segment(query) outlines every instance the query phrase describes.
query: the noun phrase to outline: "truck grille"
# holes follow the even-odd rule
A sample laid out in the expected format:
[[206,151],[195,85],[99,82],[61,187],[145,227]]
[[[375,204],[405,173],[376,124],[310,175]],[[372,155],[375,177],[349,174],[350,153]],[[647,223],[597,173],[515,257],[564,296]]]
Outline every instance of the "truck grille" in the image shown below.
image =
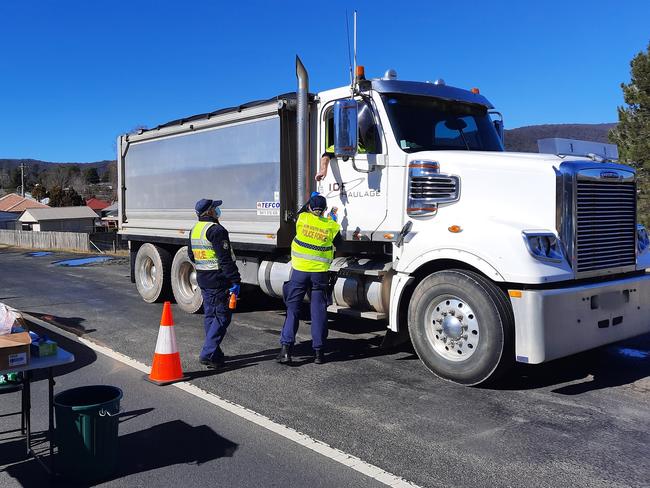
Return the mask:
[[437,163],[429,164],[416,164],[409,165],[409,187],[407,213],[411,216],[421,216],[432,215],[436,213],[438,204],[456,202],[459,198],[460,183],[458,177],[439,173]]
[[454,177],[446,176],[428,176],[426,177],[414,177],[410,183],[410,190],[411,198],[418,199],[432,199],[441,200],[455,199],[457,192],[457,182]]
[[636,187],[635,182],[607,181],[591,179],[582,181],[578,177],[576,201],[576,256],[577,272],[585,272],[623,266],[634,266],[636,261]]

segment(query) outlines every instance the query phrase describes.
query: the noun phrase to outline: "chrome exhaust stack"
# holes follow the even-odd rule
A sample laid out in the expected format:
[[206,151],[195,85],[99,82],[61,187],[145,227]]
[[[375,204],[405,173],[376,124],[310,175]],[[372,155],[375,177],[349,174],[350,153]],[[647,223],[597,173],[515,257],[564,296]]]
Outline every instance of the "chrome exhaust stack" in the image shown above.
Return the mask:
[[296,56],[296,75],[298,80],[297,95],[297,189],[296,187],[297,206],[296,210],[299,210],[305,202],[306,176],[308,165],[308,154],[307,150],[308,144],[308,132],[309,114],[308,99],[309,85],[308,74],[303,64],[298,56]]

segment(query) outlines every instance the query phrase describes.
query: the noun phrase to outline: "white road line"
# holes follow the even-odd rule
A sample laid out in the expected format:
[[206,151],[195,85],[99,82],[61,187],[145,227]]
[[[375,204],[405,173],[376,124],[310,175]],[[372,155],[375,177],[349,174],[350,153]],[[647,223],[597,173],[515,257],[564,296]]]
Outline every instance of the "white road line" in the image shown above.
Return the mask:
[[[275,422],[269,418],[235,403],[229,401],[187,382],[182,382],[171,385],[178,388],[255,424],[303,446],[388,486],[396,488],[420,488],[419,486],[407,481],[376,466],[365,462],[359,458],[332,447],[327,444],[291,428]],[[138,361],[104,346],[102,346],[82,337],[78,337],[79,341],[90,348],[115,360],[132,367],[146,374],[150,373],[150,367]]]

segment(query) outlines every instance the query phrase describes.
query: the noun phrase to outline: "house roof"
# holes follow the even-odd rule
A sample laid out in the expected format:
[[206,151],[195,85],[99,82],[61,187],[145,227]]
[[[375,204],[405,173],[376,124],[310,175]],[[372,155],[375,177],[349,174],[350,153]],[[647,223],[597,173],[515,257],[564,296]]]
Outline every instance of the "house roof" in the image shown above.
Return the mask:
[[86,205],[92,209],[95,210],[102,210],[109,206],[110,206],[110,202],[103,200],[95,198],[91,198],[91,199],[86,200]]
[[0,199],[0,211],[10,211],[19,213],[30,208],[49,208],[48,206],[35,200],[26,198],[14,193],[3,196]]
[[90,208],[86,206],[79,206],[77,207],[68,207],[40,208],[28,209],[20,216],[19,221],[24,222],[36,222],[50,220],[59,220],[78,219],[97,218],[97,214]]

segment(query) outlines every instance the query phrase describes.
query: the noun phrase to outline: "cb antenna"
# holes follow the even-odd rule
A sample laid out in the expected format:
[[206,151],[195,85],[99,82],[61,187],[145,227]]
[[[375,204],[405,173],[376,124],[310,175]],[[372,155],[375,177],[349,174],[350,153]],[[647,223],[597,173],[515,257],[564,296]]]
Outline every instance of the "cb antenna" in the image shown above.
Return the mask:
[[353,33],[354,39],[354,78],[353,89],[357,89],[356,88],[358,82],[357,67],[357,12],[358,11],[354,10],[354,35]]
[[349,65],[349,70],[350,82],[352,88],[354,82],[353,77],[353,71],[351,54],[350,39],[349,27],[348,12],[346,8],[345,18],[347,38],[348,51]]

